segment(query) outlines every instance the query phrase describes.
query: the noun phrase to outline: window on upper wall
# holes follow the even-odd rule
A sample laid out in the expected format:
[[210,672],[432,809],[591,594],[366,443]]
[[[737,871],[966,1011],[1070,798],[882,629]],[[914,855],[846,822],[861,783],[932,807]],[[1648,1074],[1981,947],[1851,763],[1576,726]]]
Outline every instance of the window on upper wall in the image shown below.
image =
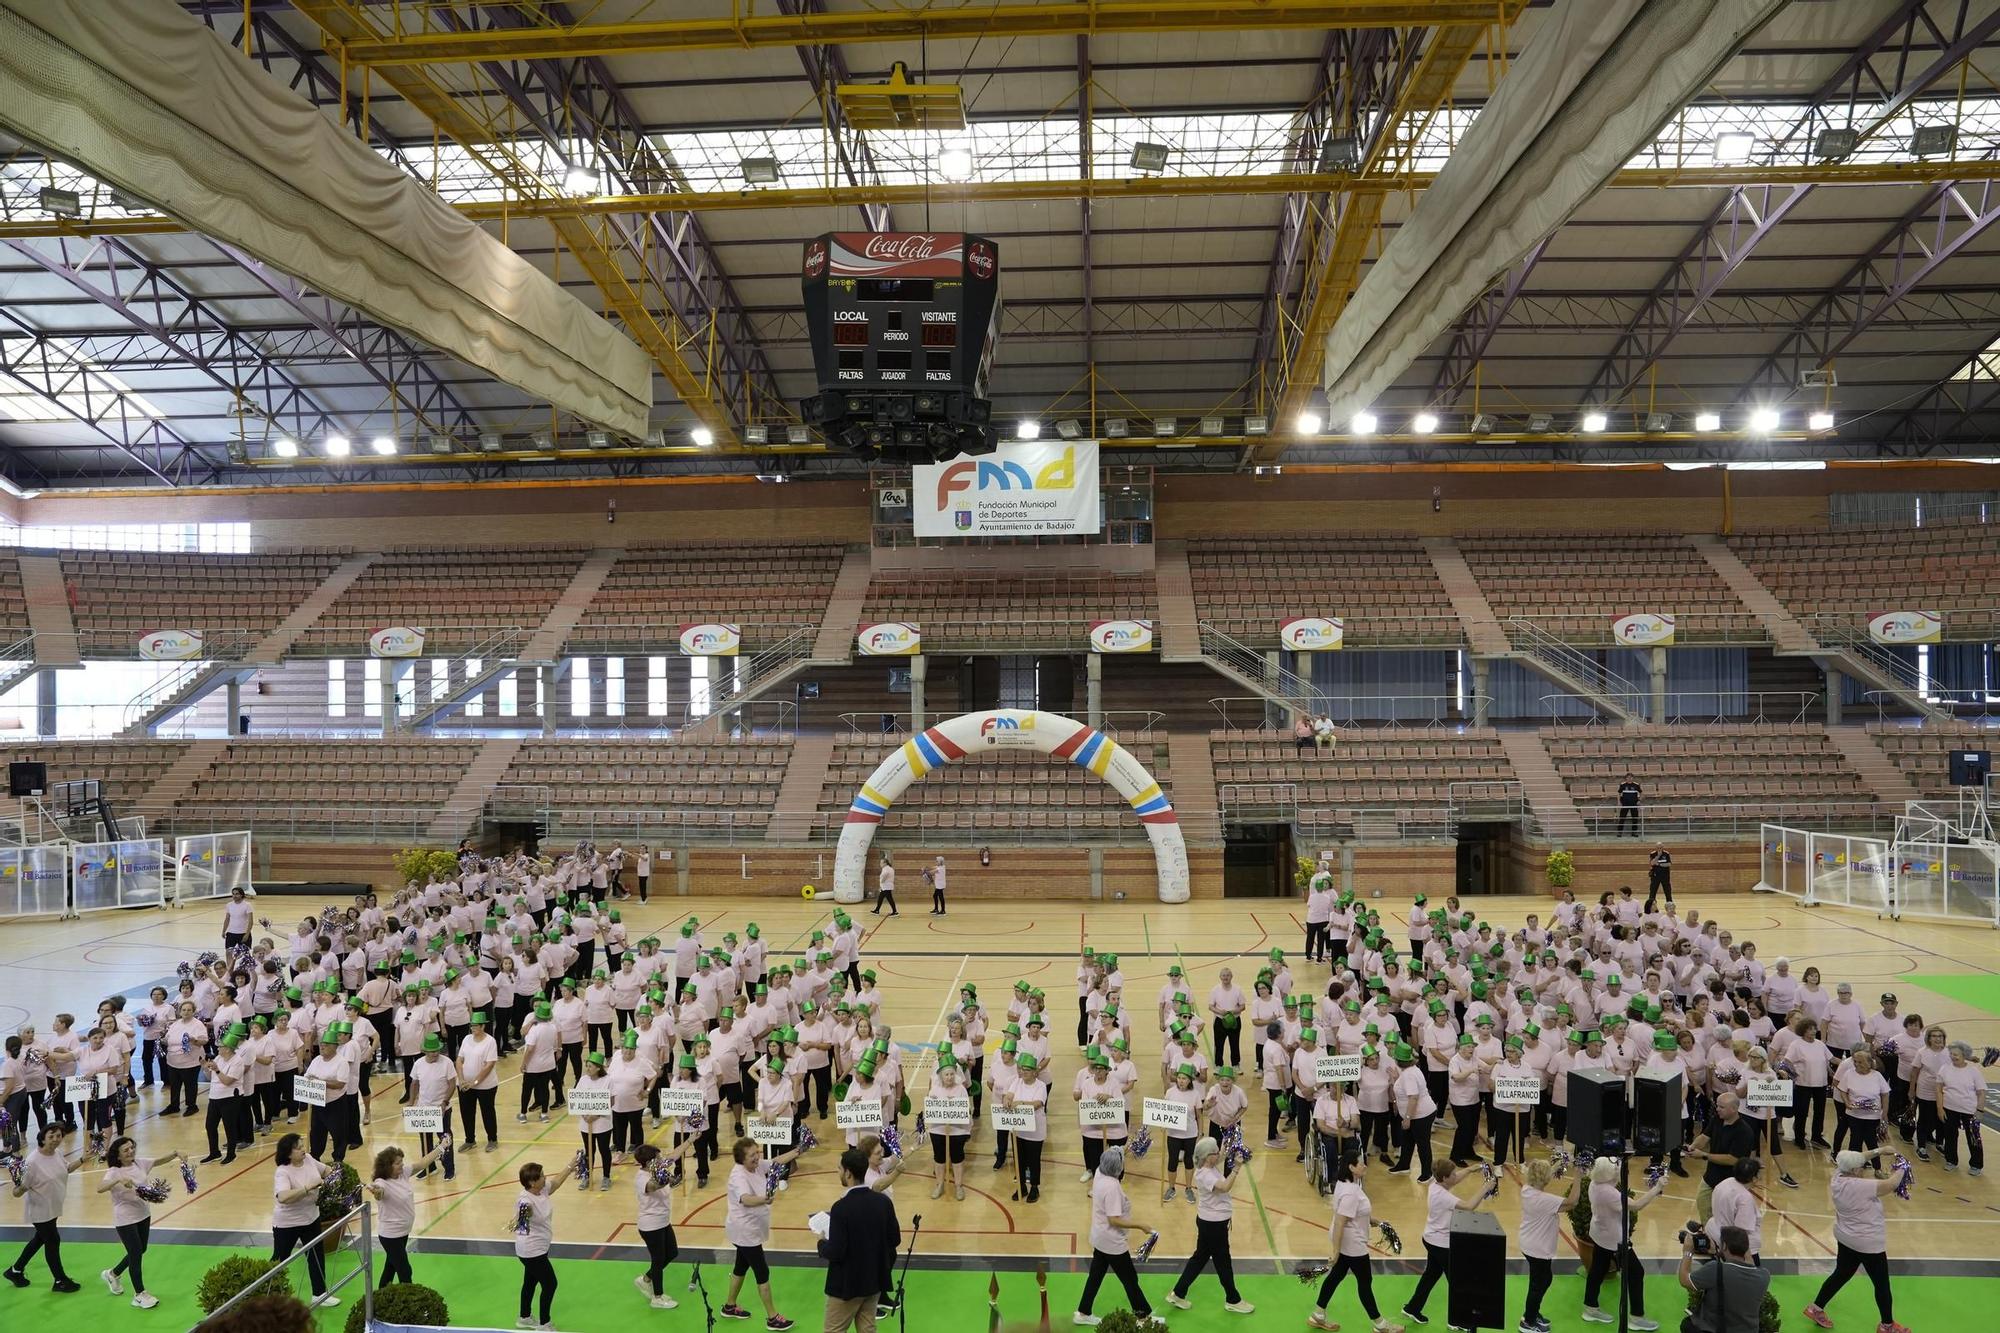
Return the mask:
[[346,688],[347,662],[339,659],[332,659],[327,662],[327,716],[334,718],[343,718],[347,716]]
[[626,710],[625,660],[620,657],[607,657],[604,661],[605,690],[604,695],[605,705],[604,712],[607,717],[623,717]]
[[669,688],[667,669],[668,658],[661,656],[654,656],[647,659],[647,715],[655,717],[665,716],[668,710]]

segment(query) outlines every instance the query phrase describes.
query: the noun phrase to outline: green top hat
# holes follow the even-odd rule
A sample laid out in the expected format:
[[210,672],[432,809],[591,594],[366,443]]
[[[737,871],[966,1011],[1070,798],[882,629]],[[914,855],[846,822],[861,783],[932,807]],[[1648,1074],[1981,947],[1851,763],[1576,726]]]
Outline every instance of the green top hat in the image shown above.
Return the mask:
[[441,1051],[443,1047],[443,1042],[437,1033],[429,1033],[423,1038],[422,1049],[427,1053]]

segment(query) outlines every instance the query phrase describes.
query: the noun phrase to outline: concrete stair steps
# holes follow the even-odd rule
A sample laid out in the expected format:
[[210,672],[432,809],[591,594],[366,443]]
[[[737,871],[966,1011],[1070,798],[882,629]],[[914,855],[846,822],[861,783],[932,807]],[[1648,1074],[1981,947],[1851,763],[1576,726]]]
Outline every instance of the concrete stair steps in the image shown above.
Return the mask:
[[455,842],[472,830],[480,818],[487,795],[509,769],[525,742],[522,738],[510,737],[487,740],[464,772],[425,834],[430,840]]
[[1547,837],[1558,842],[1580,839],[1587,836],[1588,829],[1538,733],[1531,730],[1501,730],[1497,736],[1522,789],[1524,797]]
[[838,737],[833,731],[821,733],[802,734],[795,737],[786,770],[776,798],[773,816],[767,825],[765,840],[774,843],[801,843],[810,835],[813,815],[816,811]]
[[18,557],[29,624],[35,638],[35,659],[42,666],[75,666],[81,663],[80,649],[60,562],[57,557],[22,553]]

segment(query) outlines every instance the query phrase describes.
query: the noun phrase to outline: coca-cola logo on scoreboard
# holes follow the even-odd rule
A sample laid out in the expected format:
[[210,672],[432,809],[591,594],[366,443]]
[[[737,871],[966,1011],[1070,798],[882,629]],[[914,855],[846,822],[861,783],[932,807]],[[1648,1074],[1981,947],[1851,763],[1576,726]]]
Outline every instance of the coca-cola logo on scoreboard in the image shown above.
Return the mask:
[[804,273],[807,278],[817,278],[825,271],[827,260],[826,243],[818,238],[807,243],[804,259]]
[[955,277],[961,274],[964,251],[962,234],[902,233],[834,234],[830,265],[832,273],[844,276],[871,277]]
[[991,244],[984,242],[976,242],[969,248],[967,261],[969,269],[975,277],[981,280],[991,280],[997,268],[995,252]]

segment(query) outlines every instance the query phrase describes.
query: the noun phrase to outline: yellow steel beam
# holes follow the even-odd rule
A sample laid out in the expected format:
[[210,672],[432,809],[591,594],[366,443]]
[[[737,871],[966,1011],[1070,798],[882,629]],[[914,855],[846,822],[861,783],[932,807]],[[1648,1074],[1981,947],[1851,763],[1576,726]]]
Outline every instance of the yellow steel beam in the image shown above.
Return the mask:
[[[877,185],[873,184],[569,198],[547,194],[496,201],[465,202],[454,205],[467,217],[486,222],[656,212],[775,211],[878,204],[970,204],[1031,201],[1136,199],[1339,192],[1360,196],[1422,190],[1437,178],[1433,171],[1363,179],[1347,174],[1298,173],[1004,181],[960,183]],[[1976,160],[1847,165],[1834,163],[1772,167],[1702,165],[1671,168],[1626,169],[1613,177],[1608,189],[1720,188],[1741,185],[1924,185],[1938,182],[2000,179],[2000,157]],[[183,224],[166,217],[118,218],[97,221],[53,219],[0,221],[0,239],[64,235],[143,235],[185,231]]]
[[1488,24],[1494,20],[1497,0],[1259,0],[1257,4],[1227,5],[1208,0],[1050,0],[1046,3],[978,3],[955,8],[875,9],[834,13],[753,13],[747,0],[734,0],[730,14],[703,18],[460,32],[425,32],[354,40],[348,44],[349,60],[371,66],[561,59],[638,53],[903,42],[1187,31],[1258,31]]
[[[460,145],[489,173],[521,200],[550,208],[546,215],[559,241],[579,262],[603,295],[606,315],[618,320],[645,350],[695,418],[710,429],[718,442],[733,443],[738,439],[734,421],[714,382],[687,360],[688,348],[700,353],[705,330],[688,329],[669,309],[662,320],[627,276],[621,249],[606,218],[595,218],[573,209],[556,210],[564,202],[538,172],[515,157],[510,147],[517,137],[479,115],[484,99],[464,100],[421,66],[382,65],[372,72]],[[382,36],[351,0],[293,0],[294,7],[319,25],[330,43],[341,46]]]
[[[1358,286],[1362,261],[1379,231],[1384,195],[1350,194],[1340,211],[1325,262],[1315,282],[1310,282],[1276,411],[1279,422],[1290,423],[1305,406],[1320,377],[1326,336]],[[1392,143],[1395,130],[1410,124],[1411,113],[1432,113],[1448,100],[1459,76],[1486,35],[1480,28],[1455,27],[1433,32],[1386,122],[1392,129],[1380,135],[1370,160],[1362,165],[1368,175],[1384,157],[1411,146]],[[1497,13],[1501,24],[1511,23],[1525,5],[1525,0],[1507,0]]]

